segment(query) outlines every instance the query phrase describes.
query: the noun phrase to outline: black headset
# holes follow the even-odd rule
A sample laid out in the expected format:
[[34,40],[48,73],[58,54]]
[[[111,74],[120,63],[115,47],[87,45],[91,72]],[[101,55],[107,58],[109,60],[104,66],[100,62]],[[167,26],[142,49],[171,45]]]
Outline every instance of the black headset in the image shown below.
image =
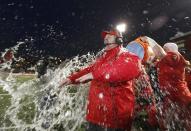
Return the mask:
[[118,44],[123,44],[123,38],[121,37],[116,37],[115,42]]

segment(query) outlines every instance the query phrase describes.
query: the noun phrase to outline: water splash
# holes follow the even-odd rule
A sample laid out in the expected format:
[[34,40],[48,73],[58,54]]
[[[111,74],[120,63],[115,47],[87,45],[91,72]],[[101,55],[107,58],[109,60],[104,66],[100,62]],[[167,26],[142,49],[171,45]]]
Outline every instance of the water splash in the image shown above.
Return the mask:
[[[10,101],[9,105],[7,105],[6,110],[3,115],[3,119],[0,122],[0,130],[5,131],[9,130],[18,131],[22,130],[23,131],[37,130],[46,131],[63,130],[72,131],[83,130],[87,124],[84,118],[86,113],[87,96],[89,88],[89,83],[81,85],[72,85],[66,86],[61,89],[58,88],[59,82],[73,72],[85,67],[94,60],[96,56],[103,54],[99,51],[98,55],[91,54],[89,53],[85,55],[81,56],[77,56],[70,60],[67,60],[64,62],[55,70],[48,69],[46,74],[38,80],[34,75],[30,80],[23,82],[18,81],[18,76],[24,76],[20,74],[1,72],[4,73],[0,79],[0,85],[6,93],[0,95],[0,98],[5,96],[9,96],[8,98]],[[159,112],[158,116],[158,120],[161,120],[160,115],[165,116],[165,120],[168,130],[175,130],[180,128],[176,126],[176,122],[190,122],[185,119],[180,118],[177,114],[178,109],[182,109],[176,105],[172,105],[171,104],[172,108],[166,112],[162,112],[163,103],[158,102],[157,107]],[[11,67],[8,62],[7,64],[0,69],[7,68],[7,66]],[[135,124],[132,130],[137,130]],[[141,83],[144,84],[144,82]]]
[[[67,86],[60,89],[58,87],[61,80],[65,78],[72,72],[84,67],[95,58],[95,55],[88,53],[87,55],[77,56],[70,60],[67,60],[60,65],[60,67],[55,70],[48,69],[45,75],[39,79],[34,78],[34,79],[23,82],[18,81],[18,76],[24,76],[20,74],[15,75],[11,70],[11,65],[12,60],[4,62],[1,66],[1,73],[0,86],[6,93],[0,96],[9,96],[10,105],[6,109],[3,115],[3,118],[0,122],[0,130],[9,130],[7,129],[16,130],[57,130],[60,128],[68,130],[76,130],[83,127],[86,104],[86,98],[88,90],[88,84]],[[21,42],[16,46],[11,49],[16,52],[21,44],[25,44]],[[6,68],[10,69],[9,73],[4,71]],[[12,59],[18,60],[22,58],[14,58]],[[2,53],[2,57],[5,53]]]

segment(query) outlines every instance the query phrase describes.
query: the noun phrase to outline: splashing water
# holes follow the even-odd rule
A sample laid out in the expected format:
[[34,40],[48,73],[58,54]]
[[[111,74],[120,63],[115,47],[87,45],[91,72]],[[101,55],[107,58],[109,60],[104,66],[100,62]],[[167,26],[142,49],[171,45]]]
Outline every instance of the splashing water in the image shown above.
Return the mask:
[[[7,92],[0,94],[0,100],[6,100],[4,106],[6,107],[4,112],[0,109],[0,113],[4,113],[0,115],[0,130],[4,131],[8,130],[19,131],[36,131],[51,130],[49,131],[57,130],[76,131],[80,130],[84,130],[87,123],[84,118],[86,111],[87,98],[89,83],[81,85],[72,85],[66,86],[61,89],[58,88],[60,81],[65,78],[70,74],[86,66],[95,59],[96,55],[87,53],[87,55],[77,56],[70,60],[67,60],[64,62],[55,70],[48,69],[45,75],[39,79],[33,77],[24,81],[24,82],[19,78],[20,74],[15,75],[14,73],[10,73],[2,72],[0,76],[0,88]],[[178,118],[177,113],[177,109],[182,109],[176,105],[171,105],[173,111],[173,115],[168,112],[161,112],[163,105],[159,102],[157,106],[159,112],[159,116],[162,114],[165,118],[166,125],[169,130],[174,130],[178,129],[175,124],[178,122],[190,122],[185,119]],[[1,68],[2,69],[7,68],[7,67],[11,68],[11,62],[5,62]],[[135,124],[132,130],[137,130]],[[19,45],[17,45],[14,50],[18,49]],[[26,75],[20,75],[23,77],[29,77]],[[100,55],[101,51],[97,54]]]
[[[2,87],[4,91],[7,91],[8,93],[4,95],[7,95],[11,101],[9,107],[7,107],[5,112],[3,115],[2,120],[0,120],[0,130],[6,130],[10,129],[15,130],[55,130],[62,129],[74,131],[75,130],[82,129],[85,123],[84,118],[85,113],[86,109],[86,98],[88,90],[88,84],[78,85],[74,85],[63,87],[59,90],[58,86],[61,80],[65,78],[72,72],[84,67],[96,57],[88,53],[89,54],[79,57],[78,55],[69,61],[65,61],[62,65],[54,71],[48,68],[46,75],[39,79],[34,79],[23,82],[18,82],[18,77],[14,74],[10,73],[2,72],[4,77],[0,79],[0,87]],[[8,63],[3,63],[2,69],[10,67],[10,62],[6,62]],[[3,95],[2,93],[0,97],[4,96]]]

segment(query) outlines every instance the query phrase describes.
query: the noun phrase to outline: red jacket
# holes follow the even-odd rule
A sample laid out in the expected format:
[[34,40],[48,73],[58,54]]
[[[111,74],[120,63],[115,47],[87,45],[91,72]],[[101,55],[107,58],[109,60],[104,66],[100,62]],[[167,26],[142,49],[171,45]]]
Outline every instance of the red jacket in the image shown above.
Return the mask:
[[186,71],[186,74],[185,79],[187,83],[189,89],[191,92],[191,71],[189,70],[190,71]]
[[182,55],[178,53],[168,52],[166,56],[157,64],[158,68],[158,75],[160,86],[160,87],[166,94],[169,99],[180,104],[180,105],[184,105],[186,106],[191,103],[191,94],[187,86],[187,84],[185,81],[185,68],[186,64],[185,60]]
[[132,84],[133,79],[140,74],[140,62],[138,57],[126,51],[120,46],[106,52],[103,56],[96,60],[94,64],[77,73],[70,76],[70,79],[74,84],[76,79],[90,72],[92,72],[94,78],[91,82],[89,94],[89,101],[87,109],[87,117],[86,115],[87,120],[91,122],[105,127],[114,128],[123,128],[130,129],[133,117],[135,100],[134,91]]

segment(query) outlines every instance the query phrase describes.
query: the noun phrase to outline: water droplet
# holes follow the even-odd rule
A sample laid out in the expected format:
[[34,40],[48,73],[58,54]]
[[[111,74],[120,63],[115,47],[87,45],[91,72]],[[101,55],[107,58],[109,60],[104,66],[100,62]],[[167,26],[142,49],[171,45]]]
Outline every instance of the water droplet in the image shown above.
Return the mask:
[[99,98],[102,99],[103,99],[104,96],[103,93],[99,93]]
[[110,77],[109,73],[108,75],[107,73],[105,76],[106,79],[109,79]]

